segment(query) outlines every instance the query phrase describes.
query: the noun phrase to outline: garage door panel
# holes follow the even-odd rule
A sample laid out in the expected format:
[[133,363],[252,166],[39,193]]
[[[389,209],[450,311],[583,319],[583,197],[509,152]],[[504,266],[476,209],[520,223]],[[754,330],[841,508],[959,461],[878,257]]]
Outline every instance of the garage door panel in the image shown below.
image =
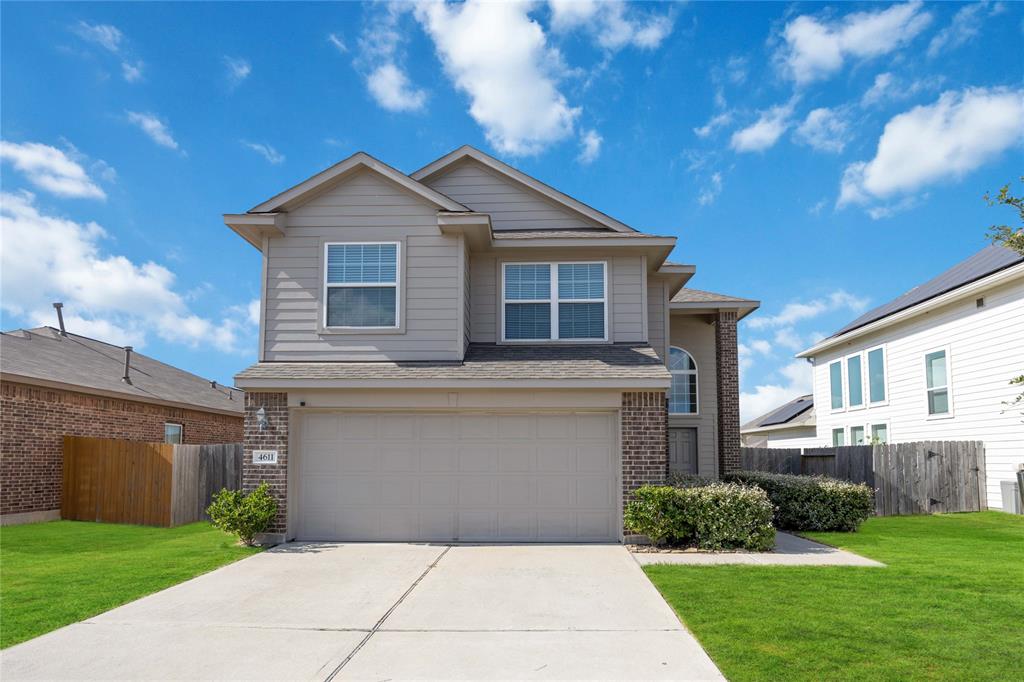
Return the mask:
[[618,458],[616,446],[617,419],[610,413],[512,413],[508,414],[352,413],[312,413],[303,416],[296,460],[299,471],[299,538],[312,540],[445,541],[605,541],[618,539]]

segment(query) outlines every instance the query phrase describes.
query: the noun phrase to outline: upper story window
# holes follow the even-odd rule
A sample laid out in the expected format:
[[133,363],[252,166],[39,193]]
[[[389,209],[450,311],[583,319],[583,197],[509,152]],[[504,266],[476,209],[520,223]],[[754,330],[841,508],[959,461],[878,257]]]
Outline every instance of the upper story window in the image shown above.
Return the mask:
[[850,356],[846,359],[847,368],[848,403],[850,408],[863,407],[864,402],[863,393],[862,357],[858,354]]
[[324,313],[325,327],[348,328],[398,328],[399,300],[399,243],[326,243]]
[[948,415],[951,411],[950,397],[949,393],[950,381],[948,354],[946,349],[929,352],[925,356],[926,389],[928,412],[929,416],[940,415]]
[[179,444],[183,442],[183,428],[181,424],[171,423],[165,423],[164,434],[164,443],[175,444]]
[[601,341],[607,340],[606,264],[602,262],[588,263],[504,263],[503,268],[503,340],[521,341],[574,340]]
[[870,404],[876,404],[886,402],[886,381],[885,350],[881,346],[867,351],[868,400]]
[[669,394],[669,414],[698,414],[698,374],[697,367],[691,355],[681,348],[671,347],[669,351],[669,357],[668,368],[672,376],[671,386]]
[[843,384],[843,370],[841,361],[836,361],[829,364],[830,389],[831,405],[832,410],[840,410],[844,407]]

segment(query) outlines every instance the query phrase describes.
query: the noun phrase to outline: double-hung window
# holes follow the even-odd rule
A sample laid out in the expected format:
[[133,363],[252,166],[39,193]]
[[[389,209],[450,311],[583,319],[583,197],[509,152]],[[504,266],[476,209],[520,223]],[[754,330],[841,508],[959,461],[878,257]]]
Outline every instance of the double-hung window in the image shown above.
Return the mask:
[[165,423],[164,428],[164,443],[177,444],[182,443],[183,435],[183,428],[181,424],[173,423]]
[[400,298],[399,291],[399,242],[383,243],[325,243],[324,321],[327,328],[358,328],[374,329],[398,327]]
[[864,406],[862,367],[862,358],[860,354],[848,356],[846,361],[848,396],[848,404],[851,409]]
[[603,341],[607,339],[607,323],[606,266],[604,262],[588,263],[504,263],[503,268],[503,341],[583,340],[590,341]]
[[843,384],[843,371],[842,362],[838,360],[829,364],[830,392],[831,406],[832,410],[842,410],[844,407]]
[[885,351],[884,347],[881,346],[868,350],[866,354],[867,364],[868,402],[871,406],[886,402],[886,382]]
[[926,391],[928,416],[942,416],[951,414],[949,361],[947,350],[943,349],[927,353],[925,357]]

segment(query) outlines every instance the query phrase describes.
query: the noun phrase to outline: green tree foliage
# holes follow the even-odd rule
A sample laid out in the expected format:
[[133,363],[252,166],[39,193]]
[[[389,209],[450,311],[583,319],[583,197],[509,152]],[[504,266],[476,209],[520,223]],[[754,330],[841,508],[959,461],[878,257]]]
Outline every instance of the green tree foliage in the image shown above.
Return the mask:
[[[984,198],[990,206],[1005,205],[1017,210],[1021,225],[1016,227],[1008,225],[992,225],[987,234],[993,243],[1002,245],[1024,255],[1024,197],[1016,196],[1010,193],[1010,184],[1008,183],[1001,188],[996,196],[992,197],[990,193],[985,193]],[[1011,408],[1024,404],[1024,391],[1008,404]],[[1009,383],[1013,385],[1024,386],[1024,374],[1011,378]],[[1024,183],[1024,175],[1019,179]]]

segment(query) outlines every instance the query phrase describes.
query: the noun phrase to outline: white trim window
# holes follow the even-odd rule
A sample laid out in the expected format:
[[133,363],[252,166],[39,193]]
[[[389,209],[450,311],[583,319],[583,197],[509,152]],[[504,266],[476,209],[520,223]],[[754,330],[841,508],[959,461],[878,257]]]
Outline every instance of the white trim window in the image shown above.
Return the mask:
[[927,412],[930,417],[952,416],[952,404],[949,353],[948,348],[943,348],[926,353],[924,357]]
[[394,329],[399,327],[400,297],[400,242],[359,243],[331,242],[324,245],[324,290],[323,313],[325,327],[343,329]]
[[866,430],[864,425],[856,425],[850,427],[850,445],[861,445],[865,444],[865,436]]
[[867,395],[867,401],[870,406],[885,405],[887,401],[886,347],[883,345],[868,349],[865,353],[867,369],[866,373]]
[[503,263],[502,276],[502,340],[516,342],[557,341],[604,341],[608,340],[607,287],[607,264],[603,262],[568,262],[564,263]]
[[183,427],[181,424],[168,422],[164,424],[164,443],[173,444],[181,444],[183,441]]
[[845,365],[847,380],[847,395],[849,410],[864,408],[863,360],[861,354],[855,354],[847,357]]
[[841,360],[837,360],[829,363],[830,397],[832,411],[841,411],[845,408],[844,397],[843,364]]
[[671,346],[669,352],[668,368],[671,374],[671,386],[669,392],[669,414],[697,415],[699,411],[698,374],[697,366],[691,354],[681,348]]
[[889,427],[888,423],[875,423],[870,425],[870,439],[871,444],[883,444],[889,442]]
[[831,430],[832,442],[832,447],[840,447],[845,445],[845,428],[839,427],[841,428],[834,428]]

